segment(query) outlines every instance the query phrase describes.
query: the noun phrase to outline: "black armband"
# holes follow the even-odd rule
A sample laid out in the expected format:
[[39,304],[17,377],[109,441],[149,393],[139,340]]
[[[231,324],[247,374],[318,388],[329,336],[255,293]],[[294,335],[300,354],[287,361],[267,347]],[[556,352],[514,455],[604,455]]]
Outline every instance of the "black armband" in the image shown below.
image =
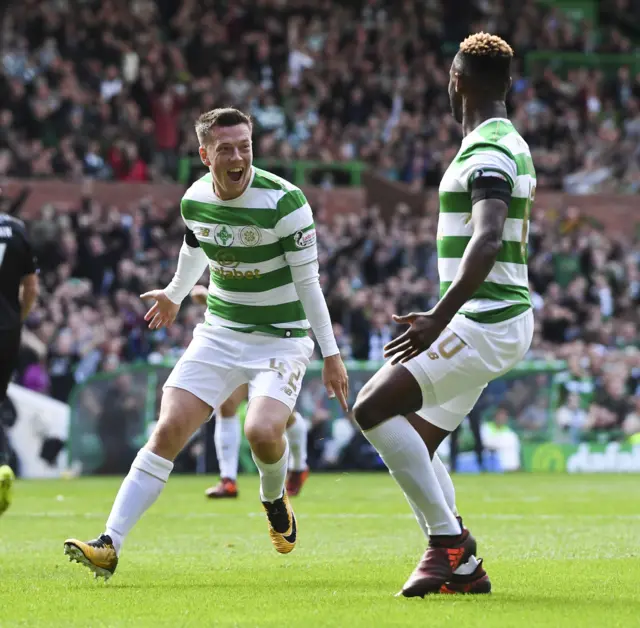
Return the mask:
[[193,231],[186,227],[185,228],[185,235],[184,240],[187,245],[192,248],[199,248],[200,246],[199,242],[196,237]]
[[511,188],[507,180],[500,176],[483,176],[475,179],[470,183],[471,201],[472,205],[480,201],[490,199],[496,199],[504,202],[509,205],[512,195]]

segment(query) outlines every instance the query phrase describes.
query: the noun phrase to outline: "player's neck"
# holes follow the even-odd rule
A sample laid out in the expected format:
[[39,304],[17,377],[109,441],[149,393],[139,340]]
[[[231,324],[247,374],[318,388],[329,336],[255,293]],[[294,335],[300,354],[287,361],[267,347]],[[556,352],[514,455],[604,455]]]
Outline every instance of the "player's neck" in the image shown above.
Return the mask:
[[466,103],[464,104],[463,115],[463,135],[466,136],[481,124],[487,120],[493,118],[507,118],[507,111],[505,101],[491,101],[478,106],[472,106]]

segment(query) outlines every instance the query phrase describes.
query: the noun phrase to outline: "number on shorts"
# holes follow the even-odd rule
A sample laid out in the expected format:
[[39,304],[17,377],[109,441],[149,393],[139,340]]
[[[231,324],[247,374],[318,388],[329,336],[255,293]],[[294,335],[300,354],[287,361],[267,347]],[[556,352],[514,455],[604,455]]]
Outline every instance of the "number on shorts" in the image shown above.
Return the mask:
[[456,334],[452,333],[441,341],[438,346],[438,353],[445,359],[450,359],[462,350],[466,345]]
[[294,390],[297,390],[300,383],[301,378],[302,374],[300,370],[295,371],[297,372],[292,372],[289,378],[288,382],[288,386]]
[[284,380],[284,376],[287,371],[285,362],[277,361],[274,357],[270,361],[269,369],[278,372],[279,378]]
[[531,185],[529,197],[525,205],[525,209],[523,219],[523,223],[521,237],[521,254],[524,256],[527,250],[528,236],[528,231],[530,219],[531,209],[535,197],[536,187],[535,185]]

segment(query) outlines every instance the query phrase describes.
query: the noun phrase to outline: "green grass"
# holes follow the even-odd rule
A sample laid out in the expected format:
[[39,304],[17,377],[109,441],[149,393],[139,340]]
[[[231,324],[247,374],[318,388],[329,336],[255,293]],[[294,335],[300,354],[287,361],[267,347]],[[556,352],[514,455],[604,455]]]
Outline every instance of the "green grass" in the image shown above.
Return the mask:
[[66,560],[61,546],[66,537],[92,538],[101,532],[120,480],[110,478],[17,483],[13,507],[0,519],[0,626],[86,627],[119,626],[225,626],[290,628],[415,626],[508,627],[628,627],[640,625],[640,479],[636,476],[510,475],[455,478],[459,507],[477,539],[494,587],[492,596],[433,596],[424,600],[393,598],[423,552],[424,541],[399,490],[387,474],[363,475],[313,475],[294,505],[299,519],[299,546],[293,554],[280,557],[271,547],[257,495],[257,479],[242,477],[240,500],[213,504],[202,496],[210,477],[176,477],[128,538],[117,573],[108,583],[94,581],[88,570]]

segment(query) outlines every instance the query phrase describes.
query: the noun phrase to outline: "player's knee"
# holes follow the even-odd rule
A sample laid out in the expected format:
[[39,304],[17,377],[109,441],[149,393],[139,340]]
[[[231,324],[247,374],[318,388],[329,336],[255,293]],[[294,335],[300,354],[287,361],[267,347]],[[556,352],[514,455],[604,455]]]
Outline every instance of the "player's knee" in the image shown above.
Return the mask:
[[380,415],[380,404],[375,399],[373,395],[368,394],[363,387],[357,398],[353,408],[353,415],[355,420],[362,430],[372,429],[386,418]]
[[252,448],[253,449],[279,442],[283,438],[282,430],[268,421],[262,422],[247,422],[245,425],[245,435]]

